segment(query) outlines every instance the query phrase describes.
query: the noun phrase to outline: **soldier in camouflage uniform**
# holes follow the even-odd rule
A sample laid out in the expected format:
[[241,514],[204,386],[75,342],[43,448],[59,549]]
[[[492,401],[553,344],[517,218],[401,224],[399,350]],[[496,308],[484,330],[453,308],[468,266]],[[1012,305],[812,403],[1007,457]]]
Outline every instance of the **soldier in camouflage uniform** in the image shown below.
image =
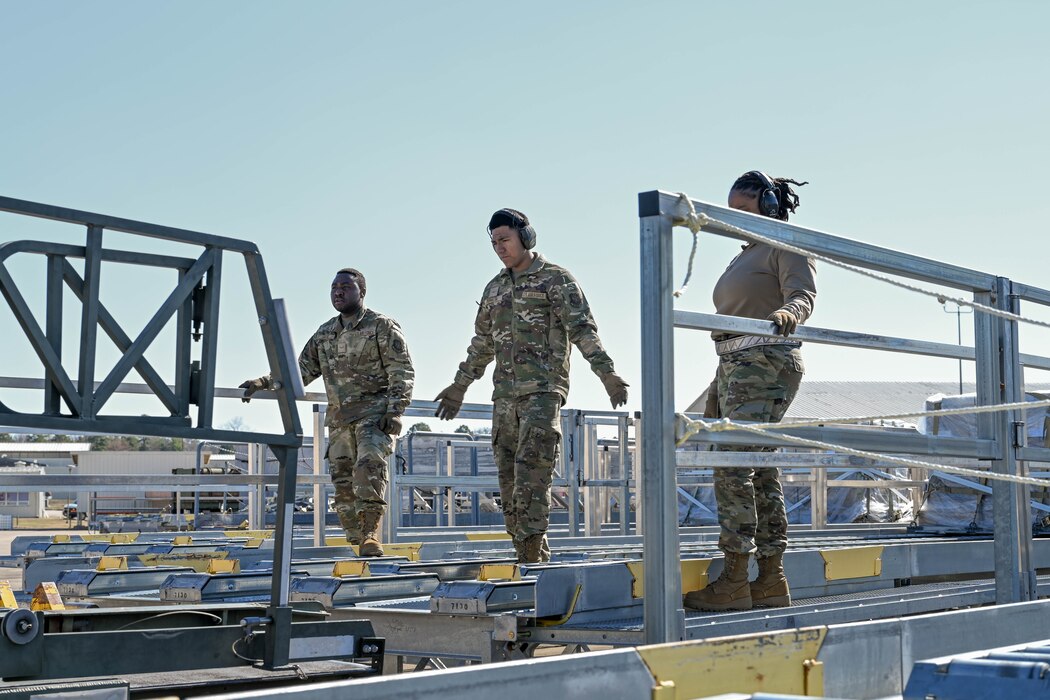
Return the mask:
[[[715,284],[714,299],[718,314],[772,320],[782,337],[714,334],[719,361],[716,378],[709,388],[705,417],[721,417],[750,422],[780,422],[799,388],[804,370],[799,342],[789,337],[811,314],[815,297],[815,269],[811,259],[762,244],[748,243]],[[715,470],[714,484],[720,527],[719,548],[726,554],[721,575],[706,588],[686,594],[685,606],[703,610],[746,610],[755,605],[790,606],[790,593],[781,560],[787,544],[787,517],[778,468],[764,468],[722,468]],[[774,179],[754,170],[739,178],[730,191],[730,207],[783,220],[798,206],[798,199],[790,185],[806,184],[784,179]],[[754,582],[748,583],[748,561],[754,552],[760,574]],[[752,451],[757,448],[724,446],[720,450]]]
[[587,300],[574,277],[565,269],[553,264],[531,250],[537,237],[525,214],[511,209],[500,209],[491,218],[488,229],[493,249],[506,267],[485,288],[475,322],[475,334],[453,383],[438,395],[438,417],[448,420],[457,416],[469,384],[483,375],[486,367],[495,358],[492,438],[506,529],[511,536],[520,562],[549,561],[550,553],[546,539],[549,520],[552,478],[561,440],[559,414],[568,394],[570,343],[576,345],[604,385],[614,408],[627,402],[627,384],[615,373],[612,361],[601,344]]
[[[326,425],[329,429],[329,445],[327,451],[335,493],[335,507],[349,543],[359,545],[360,556],[382,556],[383,552],[378,533],[379,523],[387,506],[384,496],[388,480],[386,468],[393,444],[392,436],[401,433],[401,417],[411,400],[414,372],[406,342],[399,326],[394,320],[365,307],[366,281],[360,271],[346,267],[337,273],[331,287],[331,302],[340,314],[324,323],[312,336],[301,353],[298,362],[304,386],[323,376],[328,398]],[[257,390],[271,388],[274,380],[268,375],[244,383],[246,401]],[[319,513],[323,504],[314,504]]]

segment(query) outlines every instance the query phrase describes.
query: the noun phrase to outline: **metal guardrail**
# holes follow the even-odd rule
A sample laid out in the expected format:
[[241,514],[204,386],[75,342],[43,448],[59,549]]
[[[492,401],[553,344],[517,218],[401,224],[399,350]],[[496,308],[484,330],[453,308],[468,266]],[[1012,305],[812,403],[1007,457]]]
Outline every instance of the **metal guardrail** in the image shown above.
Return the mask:
[[[652,191],[639,194],[641,287],[642,388],[641,474],[645,543],[645,625],[647,642],[665,642],[682,638],[684,613],[680,601],[677,522],[665,516],[676,507],[674,382],[674,329],[713,330],[772,336],[777,333],[770,322],[675,310],[673,295],[673,219],[686,219],[690,212],[678,193]],[[852,240],[692,199],[694,211],[716,220],[705,225],[704,232],[740,239],[739,233],[718,226],[719,221],[859,267],[972,293],[975,302],[1017,314],[1021,300],[1050,306],[1050,291],[1014,283],[1009,279]],[[974,313],[975,348],[961,348],[923,341],[808,327],[798,329],[799,340],[974,361],[977,367],[977,404],[982,406],[1019,402],[1023,396],[1023,367],[1050,368],[1050,358],[1019,353],[1016,321],[978,311]],[[856,431],[845,427],[799,428],[783,431],[876,452],[959,456],[990,461],[992,473],[1024,474],[1023,459],[1044,459],[1050,451],[1029,448],[1015,427],[1023,418],[1017,411],[980,415],[977,440],[927,436],[902,436],[879,430]],[[998,603],[1031,600],[1035,593],[1035,573],[1031,562],[1028,494],[1025,487],[997,480],[992,485],[995,524],[996,596]],[[718,444],[778,445],[778,440],[739,432],[705,434],[700,439]]]

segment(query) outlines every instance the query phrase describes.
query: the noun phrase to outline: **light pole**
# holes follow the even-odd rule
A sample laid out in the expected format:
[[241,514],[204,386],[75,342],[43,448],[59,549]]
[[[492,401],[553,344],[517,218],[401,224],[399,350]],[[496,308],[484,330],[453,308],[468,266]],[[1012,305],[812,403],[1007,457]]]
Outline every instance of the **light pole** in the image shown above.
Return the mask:
[[[942,310],[946,313],[956,314],[957,318],[957,341],[958,345],[962,346],[961,333],[961,315],[966,314],[972,314],[973,308],[960,305],[943,297],[938,297],[938,301],[942,306]],[[958,362],[959,372],[959,394],[963,394],[963,362],[960,358]],[[947,305],[952,303],[952,309]]]

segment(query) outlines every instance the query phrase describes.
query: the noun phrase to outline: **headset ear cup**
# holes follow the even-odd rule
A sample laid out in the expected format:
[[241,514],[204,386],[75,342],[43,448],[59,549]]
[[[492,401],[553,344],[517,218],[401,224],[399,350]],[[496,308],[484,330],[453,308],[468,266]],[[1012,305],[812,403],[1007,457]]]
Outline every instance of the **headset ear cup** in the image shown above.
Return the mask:
[[519,237],[524,248],[527,250],[534,248],[536,244],[536,231],[530,224],[518,230]]
[[759,208],[761,214],[768,217],[777,218],[779,214],[780,203],[774,189],[766,189],[761,194],[759,198]]

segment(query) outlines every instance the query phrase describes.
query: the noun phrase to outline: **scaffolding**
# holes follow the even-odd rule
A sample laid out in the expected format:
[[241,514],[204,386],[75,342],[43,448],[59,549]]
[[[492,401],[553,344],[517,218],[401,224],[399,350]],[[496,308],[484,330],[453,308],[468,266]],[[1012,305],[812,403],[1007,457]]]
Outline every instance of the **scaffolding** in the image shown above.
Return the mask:
[[[976,362],[978,407],[1023,401],[1023,367],[1050,369],[1050,358],[1019,353],[1017,316],[1021,301],[1050,306],[1050,291],[973,270],[851,240],[780,221],[690,199],[677,193],[650,191],[638,194],[640,228],[642,381],[641,474],[644,533],[646,642],[655,643],[679,640],[685,635],[678,566],[679,536],[677,522],[665,516],[676,508],[676,444],[680,438],[674,407],[674,332],[675,328],[771,336],[778,334],[771,322],[690,312],[673,308],[673,227],[680,222],[701,222],[695,230],[747,241],[747,231],[862,269],[963,291],[977,304],[997,310],[998,314],[974,309],[975,348],[801,326],[795,336],[802,341],[970,361]],[[855,429],[848,426],[785,428],[781,433],[879,453],[961,457],[989,461],[990,475],[1025,476],[1025,461],[1050,462],[1050,449],[1027,447],[1020,410],[980,414],[977,439],[900,435],[876,428]],[[996,478],[992,484],[995,529],[994,540],[997,603],[1033,600],[1035,593],[1035,570],[1032,563],[1028,487]],[[747,445],[787,445],[784,440],[737,431],[704,433],[700,439],[718,444]]]

